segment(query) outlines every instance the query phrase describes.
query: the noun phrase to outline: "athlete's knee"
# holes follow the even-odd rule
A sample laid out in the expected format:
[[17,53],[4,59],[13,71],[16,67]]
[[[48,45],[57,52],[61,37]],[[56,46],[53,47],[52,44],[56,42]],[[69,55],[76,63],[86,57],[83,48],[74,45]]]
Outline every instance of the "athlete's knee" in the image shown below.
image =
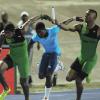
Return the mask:
[[0,73],[3,73],[4,71],[4,67],[7,65],[2,61],[0,61]]
[[73,81],[73,78],[68,76],[66,76],[66,80],[70,82]]
[[48,76],[46,76],[46,84],[45,84],[47,88],[53,87],[52,86],[52,76],[50,75]]
[[66,80],[70,82],[73,81],[74,78],[72,77],[75,77],[69,74],[67,74],[66,79]]
[[68,73],[66,77],[66,80],[70,82],[74,80],[75,80],[75,79],[77,75],[76,70],[75,72],[72,68]]
[[40,73],[39,73],[38,77],[40,78],[38,79],[44,79],[45,77],[45,75]]

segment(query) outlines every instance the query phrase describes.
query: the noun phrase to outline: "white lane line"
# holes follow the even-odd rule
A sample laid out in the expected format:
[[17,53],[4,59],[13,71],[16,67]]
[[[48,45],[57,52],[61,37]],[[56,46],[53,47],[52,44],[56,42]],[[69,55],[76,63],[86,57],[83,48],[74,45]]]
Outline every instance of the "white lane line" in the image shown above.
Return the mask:
[[[68,93],[64,94],[66,93],[62,94],[64,93],[60,94],[59,93],[57,94],[52,94],[50,95],[54,97],[57,96],[58,97],[72,95],[70,96],[75,95],[75,91],[74,93]],[[100,96],[100,92],[96,92],[92,93],[83,93],[83,95],[93,95]]]

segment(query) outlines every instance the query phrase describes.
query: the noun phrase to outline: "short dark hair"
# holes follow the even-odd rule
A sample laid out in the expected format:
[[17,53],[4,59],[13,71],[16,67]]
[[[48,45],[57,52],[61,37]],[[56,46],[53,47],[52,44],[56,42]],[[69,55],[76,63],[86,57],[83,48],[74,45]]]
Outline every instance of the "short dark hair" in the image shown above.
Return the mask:
[[37,30],[42,29],[46,28],[45,27],[45,24],[42,22],[38,22],[36,25],[35,29]]
[[97,11],[93,9],[88,9],[89,12],[95,13],[95,18],[97,18]]
[[15,29],[15,28],[14,24],[10,23],[9,23],[4,27],[4,31],[9,31],[13,32]]

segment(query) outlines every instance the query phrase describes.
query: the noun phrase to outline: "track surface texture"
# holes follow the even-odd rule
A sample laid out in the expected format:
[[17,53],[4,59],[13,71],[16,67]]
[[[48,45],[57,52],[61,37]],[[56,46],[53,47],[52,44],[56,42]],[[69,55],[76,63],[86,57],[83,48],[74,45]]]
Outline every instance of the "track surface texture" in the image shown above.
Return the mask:
[[[50,98],[50,100],[75,100],[75,95],[76,97],[75,92],[76,91],[67,91],[65,92],[51,93]],[[100,100],[100,89],[87,89],[85,90],[84,91],[84,92],[82,96],[82,100]],[[6,100],[24,100],[24,96],[22,95],[11,95],[7,96]],[[32,95],[31,93],[30,97],[30,100],[42,100],[43,94],[44,93],[38,93],[34,94]]]

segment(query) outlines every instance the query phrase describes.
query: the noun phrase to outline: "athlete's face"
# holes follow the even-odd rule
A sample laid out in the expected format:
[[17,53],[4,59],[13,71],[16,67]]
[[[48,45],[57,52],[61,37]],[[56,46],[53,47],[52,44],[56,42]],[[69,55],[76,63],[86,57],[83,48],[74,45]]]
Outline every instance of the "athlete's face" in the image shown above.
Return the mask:
[[14,32],[9,31],[5,31],[5,34],[6,38],[12,38],[14,34]]
[[23,15],[22,17],[22,21],[25,22],[30,18],[26,15]]
[[44,38],[46,36],[47,32],[47,30],[45,29],[40,29],[35,31],[37,32],[37,33],[39,37]]
[[95,13],[88,11],[86,11],[85,18],[85,20],[87,23],[94,22],[96,18],[94,17],[96,16]]

